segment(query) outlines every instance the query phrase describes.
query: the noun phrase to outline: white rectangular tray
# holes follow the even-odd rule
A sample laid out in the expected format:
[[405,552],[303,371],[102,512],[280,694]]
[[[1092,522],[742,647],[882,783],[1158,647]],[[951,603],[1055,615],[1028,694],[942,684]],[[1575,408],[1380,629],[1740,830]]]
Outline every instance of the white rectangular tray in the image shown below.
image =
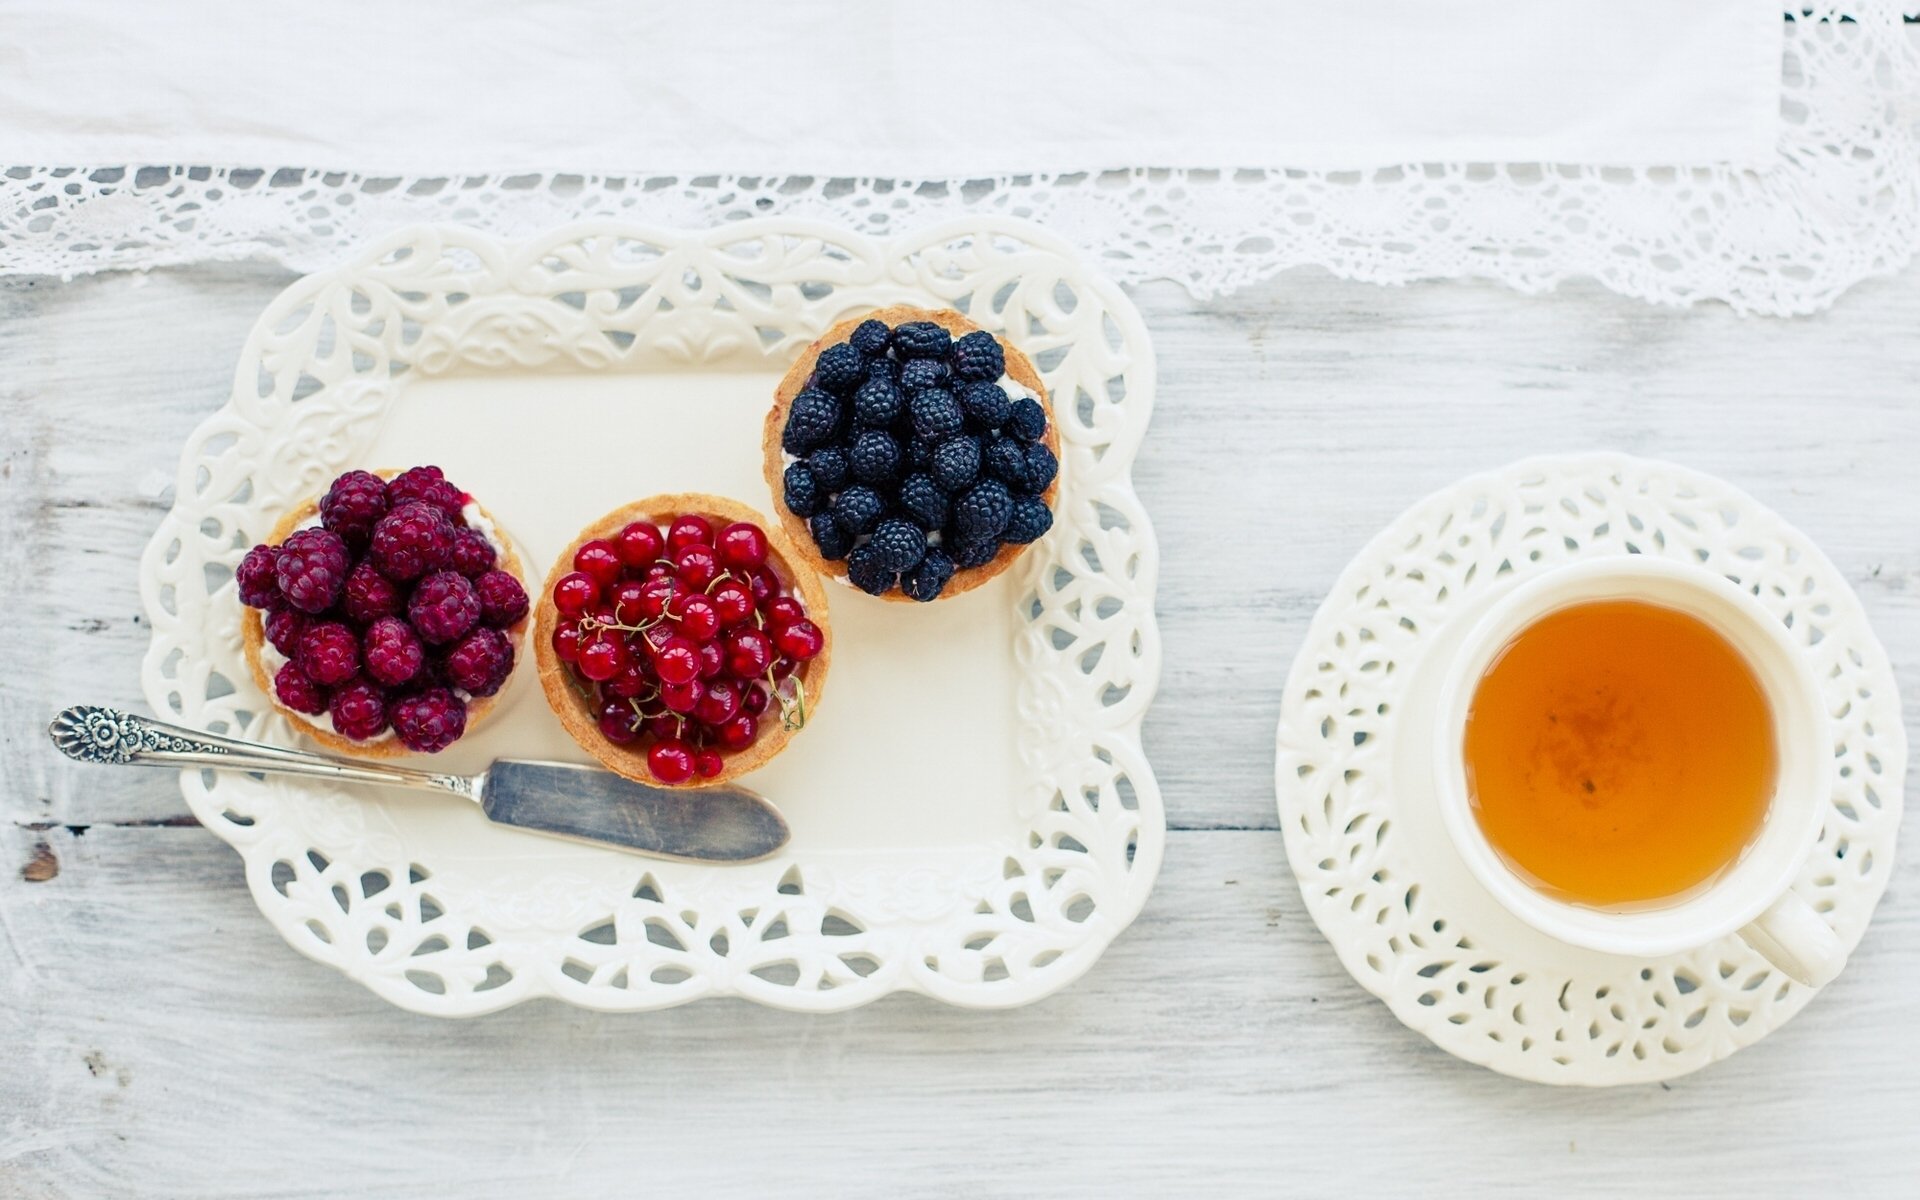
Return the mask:
[[[1045,374],[1063,439],[1062,485],[1054,531],[1005,576],[976,592],[928,606],[885,604],[843,587],[831,589],[835,655],[832,682],[805,737],[748,782],[782,807],[795,838],[775,860],[726,868],[663,863],[493,827],[463,802],[235,774],[183,773],[183,789],[197,818],[241,851],[260,908],[293,946],[416,1012],[469,1016],[542,994],[601,1009],[651,1009],[723,993],[802,1011],[842,1010],[901,989],[981,1008],[1027,1003],[1076,979],[1141,908],[1159,864],[1165,819],[1138,731],[1158,678],[1160,651],[1152,604],[1158,551],[1129,479],[1155,387],[1152,351],[1133,305],[1039,229],[977,219],[888,243],[784,219],[681,234],[608,223],[573,226],[517,246],[453,228],[412,228],[288,289],[259,320],[243,352],[231,401],[189,440],[172,509],[143,559],[143,590],[155,633],[142,678],[156,712],[188,724],[281,742],[294,736],[250,682],[241,654],[231,568],[282,512],[344,469],[436,463],[486,504],[520,546],[533,583],[583,524],[631,498],[686,489],[728,494],[770,514],[758,434],[776,380],[801,347],[843,316],[895,302],[957,307],[1026,350]],[[441,757],[454,769],[478,769],[497,756],[584,759],[520,670],[498,714]]]

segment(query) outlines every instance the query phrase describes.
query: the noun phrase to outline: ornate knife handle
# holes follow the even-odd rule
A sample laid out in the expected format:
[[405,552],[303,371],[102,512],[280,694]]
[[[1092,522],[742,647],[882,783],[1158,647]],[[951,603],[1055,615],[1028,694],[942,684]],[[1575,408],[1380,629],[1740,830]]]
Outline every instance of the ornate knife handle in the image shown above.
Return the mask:
[[421,788],[475,798],[473,778],[336,757],[253,743],[157,722],[116,709],[85,705],[69,707],[57,715],[48,729],[53,743],[66,755],[81,762],[184,767],[206,767],[307,776],[349,782]]

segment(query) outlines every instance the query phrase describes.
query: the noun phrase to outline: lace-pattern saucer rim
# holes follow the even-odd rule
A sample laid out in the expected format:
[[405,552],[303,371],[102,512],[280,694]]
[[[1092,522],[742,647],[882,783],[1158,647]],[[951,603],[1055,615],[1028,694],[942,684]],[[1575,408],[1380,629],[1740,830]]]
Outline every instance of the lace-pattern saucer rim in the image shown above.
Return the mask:
[[[1277,736],[1276,791],[1283,838],[1305,906],[1350,974],[1407,1025],[1457,1057],[1530,1082],[1600,1086],[1671,1079],[1717,1061],[1781,1026],[1814,994],[1785,980],[1735,937],[1657,962],[1619,959],[1555,943],[1521,925],[1468,878],[1437,819],[1395,802],[1422,784],[1394,784],[1395,727],[1424,709],[1417,693],[1436,685],[1438,670],[1417,656],[1436,643],[1450,650],[1449,621],[1465,624],[1503,588],[1559,562],[1587,554],[1634,552],[1686,555],[1740,581],[1797,629],[1817,665],[1834,711],[1839,769],[1828,821],[1795,886],[1831,921],[1849,949],[1857,945],[1890,878],[1908,748],[1892,667],[1840,571],[1803,535],[1744,493],[1710,476],[1673,465],[1611,453],[1535,457],[1465,479],[1422,499],[1374,537],[1342,573],[1317,613],[1289,674]],[[1617,543],[1598,548],[1552,527],[1561,516],[1602,542],[1621,525]],[[1501,531],[1532,526],[1493,552]],[[1777,577],[1798,571],[1790,595]],[[1474,592],[1476,563],[1488,569]]]
[[[1127,298],[1048,233],[1014,220],[967,218],[882,242],[817,222],[774,219],[686,233],[611,221],[581,222],[511,245],[474,230],[426,225],[372,243],[344,267],[295,282],[258,320],[242,355],[231,400],[188,439],[171,509],[142,560],[142,593],[154,628],[142,680],[153,709],[185,723],[273,741],[272,716],[242,680],[227,572],[273,514],[364,450],[388,405],[416,379],[452,371],[682,367],[759,361],[772,381],[780,361],[852,309],[910,301],[964,309],[1045,349],[1048,386],[1084,400],[1060,432],[1074,464],[1050,549],[1010,577],[1020,741],[1007,749],[1029,790],[1012,798],[1006,833],[936,852],[831,850],[720,870],[610,855],[535,869],[483,855],[518,890],[492,891],[470,861],[448,870],[371,813],[398,813],[342,792],[295,792],[295,781],[189,771],[180,782],[194,815],[242,853],[255,901],[289,943],[402,1007],[432,1015],[471,1016],[544,995],[600,1010],[643,1011],[722,994],[798,1011],[843,1011],[895,991],[915,991],[962,1007],[1003,1008],[1031,1002],[1074,982],[1139,911],[1157,874],[1166,827],[1159,792],[1139,741],[1140,722],[1158,684],[1160,646],[1152,607],[1159,553],[1130,474],[1151,410],[1156,365],[1143,323]],[[308,438],[284,438],[296,418]]]

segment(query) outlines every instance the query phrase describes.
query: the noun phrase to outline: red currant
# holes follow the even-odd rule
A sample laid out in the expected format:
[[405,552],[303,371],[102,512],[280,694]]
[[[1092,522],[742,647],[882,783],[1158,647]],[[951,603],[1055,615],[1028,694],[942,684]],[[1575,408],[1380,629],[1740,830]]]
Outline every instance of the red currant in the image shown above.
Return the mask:
[[649,768],[655,777],[665,783],[672,784],[680,783],[691,777],[694,771],[694,755],[685,743],[677,739],[669,739],[656,743],[648,753]]
[[693,715],[706,724],[716,726],[723,724],[739,713],[742,697],[740,684],[729,680],[716,680],[707,686],[704,695],[693,710]]
[[764,674],[773,656],[771,641],[764,632],[750,627],[733,630],[726,638],[726,667],[734,676],[744,679],[754,678]]
[[556,655],[562,662],[573,663],[577,661],[581,643],[581,631],[577,623],[568,622],[557,625],[552,636],[552,643]]
[[744,713],[719,726],[716,732],[720,744],[723,748],[736,751],[744,749],[752,744],[757,736],[757,722],[755,717]]
[[782,654],[799,661],[807,661],[818,655],[824,646],[824,634],[813,621],[802,619],[777,630],[774,636],[775,645]]
[[576,571],[583,572],[602,588],[609,586],[619,578],[622,564],[612,543],[604,539],[594,539],[581,546],[574,556],[573,565]]
[[749,574],[749,587],[756,605],[764,605],[771,598],[779,594],[780,586],[777,577],[769,570],[763,567]]
[[738,522],[726,526],[719,534],[715,544],[721,563],[728,567],[753,569],[759,567],[767,560],[768,542],[765,534],[759,527],[750,523]]
[[673,636],[654,655],[655,669],[664,684],[685,684],[697,678],[699,673],[699,656],[692,643],[683,637]]
[[741,711],[748,715],[757,716],[766,711],[770,703],[770,694],[765,687],[755,684],[747,687],[742,697]]
[[624,701],[614,700],[608,702],[599,710],[598,725],[604,737],[616,744],[626,744],[636,740],[639,735],[636,715]]
[[642,659],[635,662],[602,684],[602,692],[624,699],[635,698],[647,692],[654,684]]
[[724,768],[724,761],[719,754],[711,750],[697,752],[694,758],[694,767],[696,774],[704,778],[711,778],[717,776]]
[[712,547],[714,538],[714,532],[711,523],[705,518],[691,513],[676,518],[671,524],[666,539],[667,550],[676,552],[687,546],[697,544]]
[[700,660],[699,674],[702,679],[712,679],[721,674],[724,669],[724,654],[718,642],[702,642],[697,649]]
[[747,586],[733,579],[727,579],[715,586],[709,594],[723,627],[729,628],[748,619],[754,611],[755,603],[751,592]]
[[578,616],[598,600],[600,587],[593,577],[581,571],[574,571],[564,576],[554,585],[553,598],[556,609],[565,616]]
[[785,679],[794,674],[798,666],[797,662],[791,657],[782,655],[773,661],[769,669],[770,674],[777,680]]
[[703,589],[718,575],[719,567],[715,552],[709,545],[692,544],[680,548],[674,553],[675,575],[682,583],[695,590]]
[[705,695],[705,687],[695,679],[684,683],[666,683],[661,686],[661,700],[672,711],[683,714],[693,713]]
[[614,585],[611,594],[614,615],[618,623],[625,625],[636,625],[648,618],[645,610],[646,584],[636,580],[624,580]]
[[649,579],[643,583],[641,606],[644,615],[649,619],[661,617],[665,612],[670,602],[680,589],[680,584],[670,576],[662,576]]
[[615,550],[621,562],[627,567],[637,569],[645,568],[660,557],[664,543],[661,534],[655,526],[647,522],[636,522],[626,526],[614,539]]
[[776,596],[766,602],[764,609],[767,626],[776,630],[783,628],[805,618],[805,610],[796,598],[789,596]]
[[623,642],[613,638],[597,637],[580,647],[577,664],[582,675],[595,682],[603,682],[611,679],[631,665],[631,655]]
[[714,637],[720,626],[720,618],[717,608],[707,596],[695,594],[687,597],[680,607],[677,615],[681,631],[687,636],[698,642],[705,642]]
[[663,713],[647,719],[643,726],[644,731],[658,741],[665,741],[679,738],[684,726],[683,718],[671,713]]

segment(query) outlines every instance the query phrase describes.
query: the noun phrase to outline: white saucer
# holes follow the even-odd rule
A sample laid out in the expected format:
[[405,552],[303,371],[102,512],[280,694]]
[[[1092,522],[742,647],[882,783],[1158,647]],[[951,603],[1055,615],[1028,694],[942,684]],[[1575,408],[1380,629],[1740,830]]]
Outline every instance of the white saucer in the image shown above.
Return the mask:
[[1579,949],[1541,935],[1504,911],[1468,874],[1441,825],[1426,761],[1437,686],[1460,639],[1487,605],[1521,580],[1577,558],[1637,552],[1701,563],[1744,586],[1791,628],[1815,662],[1833,717],[1837,774],[1830,813],[1794,889],[1827,918],[1849,949],[1858,942],[1888,881],[1901,806],[1907,746],[1893,671],[1842,574],[1806,537],[1749,497],[1717,479],[1667,464],[1610,453],[1533,458],[1461,482],[1421,501],[1375,538],[1347,568],[1318,612],[1290,673],[1278,735],[1277,794],[1288,855],[1308,909],[1351,973],[1406,1023],[1454,1055],[1516,1077],[1557,1084],[1606,1085],[1671,1078],[1718,1060],[1781,1026],[1813,996],[1732,936],[1687,954],[1643,962]]

